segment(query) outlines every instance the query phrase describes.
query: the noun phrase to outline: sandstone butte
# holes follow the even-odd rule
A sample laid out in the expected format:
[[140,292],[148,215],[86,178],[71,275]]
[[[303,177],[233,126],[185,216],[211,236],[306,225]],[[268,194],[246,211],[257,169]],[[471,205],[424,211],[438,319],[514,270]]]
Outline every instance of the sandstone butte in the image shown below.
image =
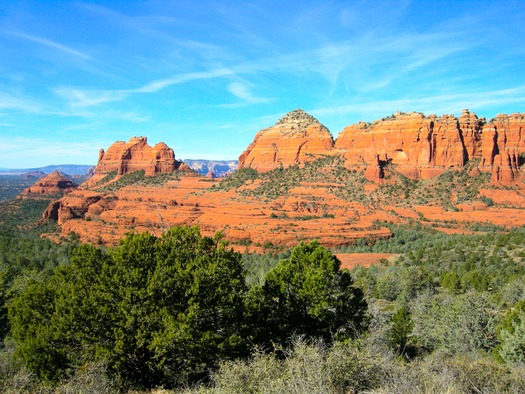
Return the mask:
[[[329,131],[314,118],[303,111],[297,110],[288,114],[271,127],[260,131],[239,159],[239,168],[254,168],[261,174],[271,174],[270,170],[314,166],[316,157],[335,158],[344,163],[348,176],[367,176],[353,185],[331,175],[341,173],[340,168],[314,167],[313,180],[295,179],[285,192],[278,195],[260,193],[268,182],[262,179],[246,180],[234,187],[226,187],[228,179],[218,180],[201,177],[176,160],[172,150],[162,143],[151,148],[144,137],[132,138],[128,143],[117,142],[100,155],[94,177],[66,196],[50,204],[43,217],[57,220],[62,229],[62,234],[77,233],[83,241],[107,245],[116,244],[125,233],[148,231],[158,235],[173,225],[198,225],[205,236],[222,230],[237,250],[259,251],[292,246],[303,240],[317,239],[326,246],[333,247],[349,244],[361,238],[389,237],[392,233],[376,221],[400,223],[417,220],[447,232],[465,232],[474,223],[514,226],[525,224],[525,186],[523,179],[525,120],[522,114],[500,115],[488,122],[465,109],[460,117],[399,113],[372,123],[362,123],[346,127],[334,141]],[[450,193],[448,205],[437,203],[421,203],[417,198],[409,201],[395,193],[397,173],[431,182],[447,170],[462,170],[467,162],[472,179],[491,179],[490,185],[485,180],[478,196],[467,201],[458,199],[454,190]],[[121,182],[138,170],[143,170],[153,180],[128,184]],[[433,195],[432,184],[425,193]],[[351,197],[356,189],[360,198]]]
[[78,186],[72,181],[55,170],[55,171],[45,176],[37,181],[33,185],[26,189],[20,194],[19,198],[36,197],[46,195],[63,195],[75,190]]
[[323,155],[339,155],[345,157],[347,168],[366,169],[365,175],[371,180],[378,181],[383,179],[385,165],[395,165],[398,172],[413,179],[428,179],[439,175],[452,168],[460,169],[470,160],[479,160],[479,171],[491,172],[493,183],[511,184],[522,179],[519,168],[525,163],[525,115],[518,113],[510,115],[500,115],[488,122],[467,110],[463,110],[459,118],[449,115],[438,116],[434,115],[427,116],[414,112],[408,114],[399,112],[389,117],[370,123],[360,122],[345,128],[334,142],[328,129],[302,110],[295,110],[285,116],[272,127],[259,131],[250,145],[239,157],[239,169],[252,168],[258,171],[269,171],[276,168],[299,164]]
[[244,152],[240,155],[238,169],[249,167],[261,172],[269,171],[280,167],[284,167],[313,160],[316,155],[328,153],[333,148],[334,142],[330,131],[312,116],[301,110],[294,110],[283,117],[272,127],[264,129],[258,132],[253,141]]
[[164,143],[159,143],[152,147],[148,145],[146,137],[132,137],[128,142],[118,141],[111,145],[106,153],[103,149],[100,149],[98,163],[95,170],[95,175],[105,175],[114,171],[120,176],[140,170],[144,171],[146,176],[150,176],[161,173],[171,173],[180,167],[183,163],[176,161],[173,150]]

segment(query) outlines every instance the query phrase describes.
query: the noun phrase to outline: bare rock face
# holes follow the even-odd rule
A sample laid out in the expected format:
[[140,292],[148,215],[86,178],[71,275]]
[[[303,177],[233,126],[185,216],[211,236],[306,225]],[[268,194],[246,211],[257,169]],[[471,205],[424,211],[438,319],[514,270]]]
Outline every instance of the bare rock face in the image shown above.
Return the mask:
[[482,158],[480,166],[482,170],[491,171],[492,175],[491,182],[498,183],[508,184],[514,182],[520,175],[520,167],[524,164],[525,158],[525,114],[516,113],[511,115],[502,114],[498,115],[483,127],[482,146]]
[[332,150],[334,142],[330,131],[316,119],[302,110],[298,109],[287,114],[272,127],[264,129],[257,133],[253,141],[239,157],[238,168],[253,168],[260,172],[265,172],[281,167],[285,167],[306,162],[312,160],[314,155],[326,154]]
[[97,192],[77,190],[58,200],[51,203],[43,214],[43,219],[45,220],[50,219],[57,220],[60,226],[69,220],[83,218],[87,212],[89,207],[102,199],[103,194]]
[[486,122],[485,118],[478,118],[477,114],[471,113],[468,109],[464,109],[458,120],[458,125],[462,135],[462,140],[468,159],[481,157],[482,151],[482,134],[483,126]]
[[384,169],[387,164],[393,164],[397,171],[411,178],[428,179],[439,175],[450,169],[460,169],[471,159],[481,160],[479,170],[492,173],[492,183],[511,183],[516,181],[525,159],[525,114],[499,115],[489,122],[466,109],[458,119],[453,115],[425,115],[421,113],[396,113],[388,117],[369,123],[362,122],[346,127],[339,135],[335,143],[329,131],[315,118],[301,110],[292,111],[279,120],[274,126],[260,131],[246,150],[239,156],[239,169],[250,168],[263,172],[313,160],[316,155],[335,154],[345,157],[347,167],[365,169],[365,176],[374,182],[384,178]]
[[419,113],[397,113],[389,117],[370,123],[361,123],[346,127],[340,134],[334,147],[345,157],[349,166],[361,166],[366,167],[365,175],[372,180],[382,179],[382,168],[388,163],[393,163],[398,171],[409,177],[426,179],[439,175],[451,168],[462,168],[469,160],[480,159],[479,170],[492,173],[492,182],[508,184],[516,181],[520,175],[520,169],[525,160],[525,114],[499,115],[489,122],[465,109],[459,118],[449,115],[438,117],[434,115],[426,116]]
[[161,142],[152,147],[148,145],[146,137],[132,137],[128,142],[118,141],[111,145],[105,153],[102,148],[99,153],[99,160],[95,172],[96,175],[100,175],[107,174],[113,171],[117,171],[117,175],[123,175],[140,170],[144,170],[146,175],[153,175],[159,173],[168,173],[172,172],[177,168],[177,164],[173,150],[165,144]]
[[[463,135],[460,124],[452,115],[444,115],[440,118],[435,115],[426,116],[415,112],[407,114],[399,112],[391,116],[371,123],[362,122],[347,127],[341,132],[335,144],[335,148],[340,151],[347,161],[348,165],[367,166],[366,176],[373,180],[381,178],[380,168],[389,163],[395,164],[398,171],[411,178],[429,178],[443,173],[446,169],[462,167],[468,159],[468,154],[463,143]],[[469,127],[469,133],[474,134],[469,140],[473,139],[471,151],[475,151],[479,130],[470,123],[476,124],[475,119],[468,114],[463,123]]]
[[21,194],[21,198],[32,196],[45,195],[63,195],[68,193],[76,189],[77,185],[69,179],[61,174],[55,170],[55,171],[42,178],[30,187],[24,190]]

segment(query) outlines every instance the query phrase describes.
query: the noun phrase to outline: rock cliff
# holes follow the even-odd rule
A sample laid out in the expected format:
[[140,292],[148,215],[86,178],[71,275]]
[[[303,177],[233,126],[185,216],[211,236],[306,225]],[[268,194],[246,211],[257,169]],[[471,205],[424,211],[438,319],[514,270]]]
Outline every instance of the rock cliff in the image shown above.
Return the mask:
[[250,145],[239,157],[238,168],[253,168],[260,172],[266,172],[281,167],[285,167],[310,161],[317,155],[327,153],[333,149],[333,138],[329,130],[316,119],[302,110],[298,109],[287,114],[273,126],[259,131]]
[[347,168],[365,169],[365,174],[368,179],[375,181],[383,179],[385,167],[390,164],[399,172],[410,178],[427,179],[440,175],[449,169],[460,169],[471,159],[480,161],[479,170],[492,173],[492,182],[497,183],[511,183],[520,178],[520,169],[525,159],[525,116],[521,114],[500,115],[488,122],[467,110],[463,110],[459,118],[449,115],[436,116],[419,113],[397,113],[371,123],[360,122],[345,128],[334,142],[329,131],[314,118],[301,110],[291,112],[277,122],[275,126],[260,131],[246,150],[239,156],[239,169],[248,167],[264,172],[280,167],[286,167],[299,163],[304,163],[319,155],[339,155],[345,158]]
[[34,184],[30,187],[26,189],[21,193],[20,197],[25,198],[30,196],[49,195],[63,195],[68,193],[76,189],[77,185],[69,179],[55,170],[55,171],[40,179]]
[[109,147],[107,151],[100,149],[98,163],[95,170],[95,175],[103,175],[111,172],[116,171],[118,175],[123,175],[140,170],[144,170],[146,176],[161,173],[171,173],[181,164],[175,160],[174,151],[165,144],[161,142],[152,147],[148,145],[146,137],[132,137],[127,143],[122,141],[116,142]]
[[375,171],[367,171],[367,176],[372,179],[382,178],[382,170],[385,165],[390,163],[396,165],[396,170],[411,178],[428,178],[438,175],[447,169],[462,167],[468,159],[466,150],[462,142],[462,136],[457,119],[450,115],[439,117],[432,115],[428,117],[420,113],[413,113],[407,114],[399,112],[391,116],[371,123],[361,123],[346,127],[340,134],[335,144],[335,148],[346,158],[349,166],[356,166],[372,167]]
[[491,172],[493,183],[510,183],[517,180],[525,153],[525,145],[524,136],[525,118],[522,114],[500,115],[489,122],[464,109],[459,119],[450,114],[439,117],[435,115],[426,116],[420,113],[397,113],[387,118],[370,123],[361,123],[346,127],[340,134],[334,146],[346,159],[349,166],[360,165],[367,168],[367,177],[373,181],[382,178],[384,165],[391,163],[396,166],[396,170],[409,177],[427,179],[437,176],[451,168],[461,169],[469,160],[476,159],[480,161],[479,170]]
[[481,142],[481,170],[488,170],[492,171],[492,182],[508,184],[514,182],[520,178],[520,168],[525,162],[525,115],[517,113],[510,115],[498,115],[483,127],[483,134]]

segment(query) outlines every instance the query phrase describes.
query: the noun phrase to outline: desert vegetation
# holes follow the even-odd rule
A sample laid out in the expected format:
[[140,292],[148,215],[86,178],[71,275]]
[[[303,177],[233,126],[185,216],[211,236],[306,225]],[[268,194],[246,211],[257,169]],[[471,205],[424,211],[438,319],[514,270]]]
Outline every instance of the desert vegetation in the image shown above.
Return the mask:
[[34,183],[34,179],[26,179],[20,176],[10,175],[0,175],[0,202],[7,201],[16,197],[21,192],[26,188],[30,186]]
[[[160,387],[170,392],[204,393],[267,392],[281,393],[418,392],[480,393],[499,392],[519,393],[525,391],[525,227],[508,229],[483,223],[474,224],[475,234],[445,234],[415,220],[401,225],[382,221],[375,224],[389,228],[393,236],[387,239],[363,239],[331,251],[312,240],[275,254],[242,254],[232,251],[221,233],[204,238],[197,227],[175,227],[159,235],[129,233],[116,247],[102,248],[79,243],[74,234],[54,242],[40,238],[40,234],[53,232],[52,224],[39,221],[47,201],[27,199],[0,203],[0,391],[5,392],[143,392]],[[342,269],[335,253],[393,253],[397,257],[366,268]],[[325,167],[323,180],[349,177],[338,165]],[[312,165],[293,169],[289,173],[315,178],[320,170]],[[277,177],[277,173],[257,176],[246,171],[243,182],[264,181]],[[407,187],[415,197],[424,188],[408,180]],[[443,186],[453,184],[463,173],[454,172]],[[264,198],[270,198],[274,190],[263,186]],[[464,198],[474,200],[480,196],[467,190]],[[358,179],[365,179],[357,172],[349,172]],[[334,164],[338,158],[322,158]]]
[[[265,173],[260,173],[250,168],[244,168],[216,186],[223,190],[240,189],[240,195],[257,197],[269,201],[274,200],[285,195],[293,188],[298,186],[302,183],[315,183],[330,184],[330,191],[343,200],[351,202],[358,202],[375,208],[392,204],[409,207],[416,205],[433,205],[451,208],[458,204],[480,201],[489,206],[495,204],[491,199],[480,195],[480,189],[488,186],[490,179],[490,174],[486,173],[472,174],[472,170],[479,164],[479,160],[472,160],[464,167],[460,169],[450,169],[440,176],[426,180],[418,179],[411,179],[398,172],[395,165],[389,163],[385,168],[385,181],[376,188],[365,190],[365,185],[372,183],[364,177],[364,168],[352,170],[346,167],[344,158],[337,156],[319,156],[301,165],[297,164],[286,168],[278,168]],[[256,179],[259,183],[254,187],[249,187]]]

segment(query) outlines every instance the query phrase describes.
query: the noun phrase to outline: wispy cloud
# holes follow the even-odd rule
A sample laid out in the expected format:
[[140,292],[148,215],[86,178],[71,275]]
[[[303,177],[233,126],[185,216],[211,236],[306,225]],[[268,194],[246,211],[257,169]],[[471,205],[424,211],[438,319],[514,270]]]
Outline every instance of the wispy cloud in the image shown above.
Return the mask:
[[73,56],[81,58],[88,60],[94,60],[91,56],[83,52],[70,47],[58,42],[49,39],[28,34],[24,33],[16,32],[9,32],[8,34],[33,42],[55,49],[59,50]]
[[250,90],[247,84],[239,82],[233,82],[228,84],[227,88],[230,93],[248,104],[263,103],[271,101],[271,99],[262,97],[258,97],[254,95]]
[[152,81],[138,88],[121,91],[129,94],[136,93],[154,93],[171,86],[192,81],[212,79],[215,78],[231,76],[235,74],[233,70],[226,68],[220,68],[216,69],[212,69],[207,71],[184,73],[163,79]]
[[119,101],[127,97],[128,93],[126,91],[116,90],[85,90],[76,88],[64,87],[54,88],[55,94],[67,100],[69,105],[73,107],[90,107],[114,101]]
[[[517,103],[525,103],[525,85],[516,87],[517,88],[479,92],[459,93],[445,94],[432,96],[408,98],[393,100],[380,100],[363,103],[359,103],[340,106],[332,106],[328,108],[322,108],[311,110],[317,116],[324,116],[352,114],[353,115],[357,114],[373,116],[383,116],[388,115],[397,111],[416,111],[423,112],[428,115],[433,113],[439,115],[446,113],[459,113],[463,108],[468,108],[474,111],[489,107]],[[377,119],[365,119],[369,122]],[[479,113],[480,117],[486,114]]]
[[41,107],[32,100],[23,98],[0,92],[0,110],[13,110],[25,112],[35,113],[40,111]]
[[154,80],[136,88],[126,89],[107,90],[93,89],[84,89],[68,87],[58,87],[53,89],[54,93],[67,100],[69,105],[73,107],[89,107],[96,106],[110,102],[119,101],[123,100],[134,94],[142,94],[155,93],[175,85],[201,80],[232,76],[235,72],[226,68],[219,68],[201,72],[196,72],[184,73],[166,78]]

